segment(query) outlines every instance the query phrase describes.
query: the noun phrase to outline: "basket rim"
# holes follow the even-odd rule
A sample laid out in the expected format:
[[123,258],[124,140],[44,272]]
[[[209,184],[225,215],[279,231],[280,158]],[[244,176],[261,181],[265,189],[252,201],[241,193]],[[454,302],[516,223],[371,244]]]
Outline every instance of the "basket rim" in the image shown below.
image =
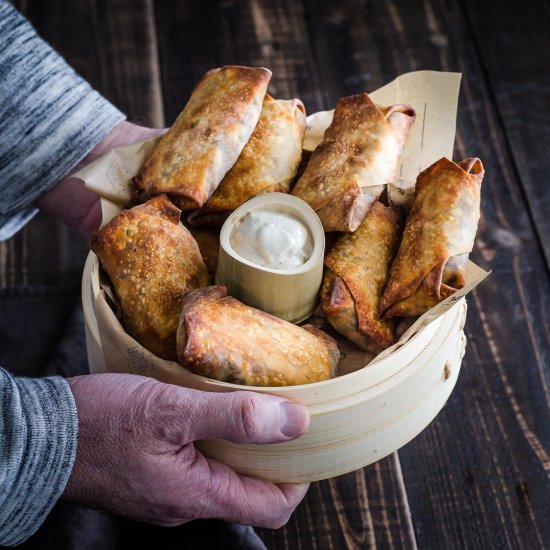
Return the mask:
[[[378,370],[387,368],[389,363],[400,359],[399,355],[407,353],[410,343],[418,343],[419,336],[425,336],[428,329],[433,333],[415,356],[401,362],[402,367],[388,377],[358,390],[353,393],[359,393],[369,388],[373,388],[391,379],[409,365],[415,359],[422,354],[440,328],[442,323],[451,316],[458,317],[459,315],[455,306],[461,303],[461,308],[466,308],[466,299],[462,296],[450,309],[414,334],[408,341],[389,355],[372,364],[368,364],[352,372],[326,380],[306,384],[286,386],[249,386],[225,382],[188,372],[204,381],[206,386],[219,389],[226,389],[236,391],[254,391],[262,393],[283,394],[291,399],[293,393],[301,392],[306,389],[313,393],[324,390],[327,385],[333,386],[336,380],[343,384],[352,382],[354,378],[360,378],[364,376],[365,370],[370,367]],[[98,257],[90,250],[85,263],[82,280],[82,296],[84,319],[97,345],[101,348],[101,341],[93,309],[92,296],[94,289],[93,270],[99,266]],[[188,370],[177,362],[172,362],[181,368]],[[97,291],[99,291],[99,281],[97,281]]]

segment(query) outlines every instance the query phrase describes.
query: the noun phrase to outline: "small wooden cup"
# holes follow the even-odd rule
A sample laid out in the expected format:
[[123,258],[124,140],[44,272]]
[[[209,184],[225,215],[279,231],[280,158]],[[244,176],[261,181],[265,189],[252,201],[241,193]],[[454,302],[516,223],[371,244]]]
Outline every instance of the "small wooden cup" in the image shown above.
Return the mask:
[[[223,225],[220,236],[220,249],[218,267],[216,275],[216,284],[226,286],[228,294],[248,305],[262,310],[292,323],[298,323],[310,316],[316,306],[318,293],[322,280],[325,237],[321,222],[315,212],[302,199],[283,193],[268,193],[251,199],[242,205],[231,214]],[[248,213],[255,210],[280,212],[289,214],[304,223],[312,237],[314,246],[311,257],[300,267],[284,270],[267,268],[256,264],[240,256],[231,246],[230,235],[236,224]]]

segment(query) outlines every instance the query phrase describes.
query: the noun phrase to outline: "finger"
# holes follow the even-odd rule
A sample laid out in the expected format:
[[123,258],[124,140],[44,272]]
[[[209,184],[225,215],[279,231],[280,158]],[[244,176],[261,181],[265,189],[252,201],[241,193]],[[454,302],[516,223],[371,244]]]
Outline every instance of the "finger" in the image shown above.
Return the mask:
[[304,433],[309,425],[309,414],[305,406],[286,399],[270,395],[244,391],[230,393],[188,392],[184,394],[183,408],[189,421],[181,425],[187,427],[182,436],[190,440],[220,438],[239,443],[247,443],[262,444],[282,442],[294,439]]
[[277,485],[262,479],[239,475],[223,464],[213,459],[205,458],[211,470],[210,479],[201,516],[205,518],[216,518],[247,525],[276,529],[287,523],[292,513],[304,497],[309,487],[309,483],[295,484],[285,484]]

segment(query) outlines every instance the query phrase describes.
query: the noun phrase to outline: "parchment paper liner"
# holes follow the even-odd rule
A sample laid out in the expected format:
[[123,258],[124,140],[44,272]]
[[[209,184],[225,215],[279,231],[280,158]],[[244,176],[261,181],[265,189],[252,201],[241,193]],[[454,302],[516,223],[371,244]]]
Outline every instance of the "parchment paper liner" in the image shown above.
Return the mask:
[[[399,103],[410,104],[416,110],[417,118],[405,146],[398,171],[400,180],[387,186],[389,199],[393,204],[409,204],[414,194],[414,186],[417,174],[443,156],[451,159],[455,135],[460,74],[429,71],[419,71],[402,75],[382,88],[370,93],[370,97],[381,106]],[[101,289],[97,288],[93,294],[94,306],[105,362],[109,369],[151,376],[166,382],[188,385],[189,376],[194,379],[194,387],[200,386],[200,378],[178,364],[160,359],[149,352],[127,334],[105,298],[113,293],[107,282],[102,281]],[[160,138],[156,137],[146,141],[113,150],[74,175],[84,180],[86,186],[101,196],[102,226],[113,218],[131,198],[129,183]],[[397,343],[375,357],[358,349],[326,325],[322,317],[309,320],[336,337],[343,356],[339,366],[339,375],[349,373],[380,360],[405,344],[414,334],[442,315],[490,274],[469,260],[466,269],[466,284],[463,288],[421,316],[406,330]],[[332,119],[333,111],[324,111],[308,116],[304,149],[311,151],[317,146]],[[465,251],[450,251],[451,256]],[[472,151],[469,156],[475,156],[476,152]]]

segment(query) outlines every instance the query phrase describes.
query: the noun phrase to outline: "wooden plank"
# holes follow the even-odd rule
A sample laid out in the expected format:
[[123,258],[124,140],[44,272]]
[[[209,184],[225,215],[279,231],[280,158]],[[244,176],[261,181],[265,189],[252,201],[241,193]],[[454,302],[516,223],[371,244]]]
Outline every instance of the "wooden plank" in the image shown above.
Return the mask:
[[298,508],[287,526],[276,531],[263,529],[257,530],[269,549],[297,549],[312,550],[330,548],[339,549],[344,548],[349,549],[376,548],[409,549],[416,548],[416,542],[402,483],[398,454],[394,452],[392,456],[361,470],[330,480],[313,483],[304,501]]
[[166,116],[167,121],[172,121],[183,108],[194,86],[204,73],[211,68],[227,64],[262,65],[274,71],[269,90],[274,96],[288,98],[299,95],[306,104],[307,109],[313,112],[320,109],[324,103],[322,93],[325,87],[320,84],[309,44],[303,10],[299,2],[285,0],[275,3],[257,0],[246,2],[225,1],[217,3],[211,0],[204,2],[156,2],[156,10],[160,55],[162,62],[162,78]]
[[[21,1],[14,3],[35,26],[40,35],[59,51],[72,66],[98,90],[128,115],[130,119],[146,125],[161,126],[164,121],[158,73],[158,62],[152,4],[152,0],[106,2],[72,2],[68,0],[57,0],[46,3],[34,1]],[[46,284],[77,286],[88,247],[77,234],[46,216],[39,215],[18,234],[7,242],[0,242],[0,287],[24,286]]]
[[[487,73],[472,43],[471,22],[466,21],[459,2],[426,1],[421,6],[405,3],[366,4],[362,2],[298,2],[160,2],[156,4],[167,119],[172,120],[183,105],[193,85],[206,69],[224,63],[266,63],[283,76],[274,76],[275,94],[302,96],[309,111],[331,107],[340,95],[375,88],[403,72],[424,67],[465,72],[459,116],[456,157],[479,153],[489,170],[483,191],[483,217],[474,260],[495,273],[472,297],[467,328],[470,343],[458,387],[444,410],[430,428],[400,452],[404,483],[395,456],[357,473],[314,485],[290,525],[280,531],[262,533],[271,548],[317,548],[413,546],[416,537],[420,548],[463,547],[542,547],[550,545],[550,527],[547,520],[550,426],[548,421],[550,284],[518,176],[517,152],[510,158],[509,129],[502,124],[503,98],[491,91]],[[49,275],[54,282],[63,279],[54,263],[61,257],[71,264],[72,250],[64,244],[63,254],[51,249],[61,236],[40,240],[39,234],[16,246],[16,239],[0,247],[0,284],[28,284]],[[63,43],[68,57],[82,55],[91,62],[98,38],[86,32],[76,14],[85,3],[52,2],[46,7],[27,2],[21,5],[43,26],[44,18],[55,17],[49,31]],[[110,83],[110,62],[103,50],[99,57],[104,64],[90,73],[115,94],[124,92]],[[60,31],[62,18],[82,32],[74,44]],[[91,29],[106,30],[101,1]],[[124,66],[123,56],[113,78],[124,69],[131,76],[140,64]],[[535,152],[530,160],[544,159]],[[29,255],[37,265],[28,267]],[[414,534],[408,515],[409,502]]]
[[[39,286],[16,288],[0,288],[0,301],[2,314],[0,318],[0,366],[20,376],[43,376],[54,349],[65,329],[75,304],[75,296],[78,292],[78,287],[66,287],[62,289],[57,286],[45,285]],[[74,357],[69,361],[74,365],[85,363],[85,352],[82,358]]]
[[324,61],[319,67],[322,81],[337,79],[342,83],[335,93],[352,93],[375,88],[403,72],[422,68],[463,72],[455,157],[479,155],[486,164],[487,174],[482,193],[482,217],[474,260],[487,269],[493,269],[493,276],[472,295],[467,330],[470,343],[459,383],[447,407],[424,433],[399,452],[417,540],[420,548],[542,547],[550,543],[547,496],[550,490],[548,450],[550,446],[549,400],[550,286],[543,258],[516,172],[505,142],[478,55],[471,43],[472,38],[458,2],[442,2],[435,0],[422,3],[390,2],[374,5],[361,2],[307,2],[307,12],[314,43],[314,56]]
[[[155,3],[165,107],[167,121],[173,120],[183,107],[194,85],[206,70],[225,64],[263,65],[274,70],[269,92],[278,97],[300,96],[310,113],[331,106],[328,98],[334,96],[333,81],[320,81],[319,64],[312,49],[306,13],[300,2],[285,0],[278,2],[252,0],[248,2],[179,2],[175,0]],[[389,457],[370,468],[334,480],[315,483],[288,526],[276,531],[260,530],[269,548],[362,548],[377,544],[399,548],[415,548],[414,535],[397,457]]]
[[550,187],[547,182],[550,169],[550,126],[545,122],[544,113],[550,112],[550,76],[547,59],[550,48],[550,9],[547,1],[535,0],[526,4],[494,1],[476,2],[464,0],[463,4],[469,29],[472,33],[472,43],[476,49],[487,84],[488,94],[497,106],[496,113],[497,124],[502,130],[504,145],[511,156],[518,179],[525,192],[530,211],[550,270]]
[[100,4],[101,8],[93,10],[94,24],[100,31],[99,35],[105,40],[103,58],[107,80],[102,82],[102,90],[106,90],[105,95],[113,101],[128,117],[130,121],[149,127],[162,127],[164,123],[164,116],[161,87],[156,31],[154,20],[153,0],[117,0],[116,2],[106,1]]
[[162,108],[157,51],[152,0],[83,1],[55,0],[47,3],[36,1],[20,1],[16,4],[33,24],[39,34],[55,48],[80,75],[109,100],[127,114],[129,120],[138,121],[150,126],[162,126],[164,118]]

